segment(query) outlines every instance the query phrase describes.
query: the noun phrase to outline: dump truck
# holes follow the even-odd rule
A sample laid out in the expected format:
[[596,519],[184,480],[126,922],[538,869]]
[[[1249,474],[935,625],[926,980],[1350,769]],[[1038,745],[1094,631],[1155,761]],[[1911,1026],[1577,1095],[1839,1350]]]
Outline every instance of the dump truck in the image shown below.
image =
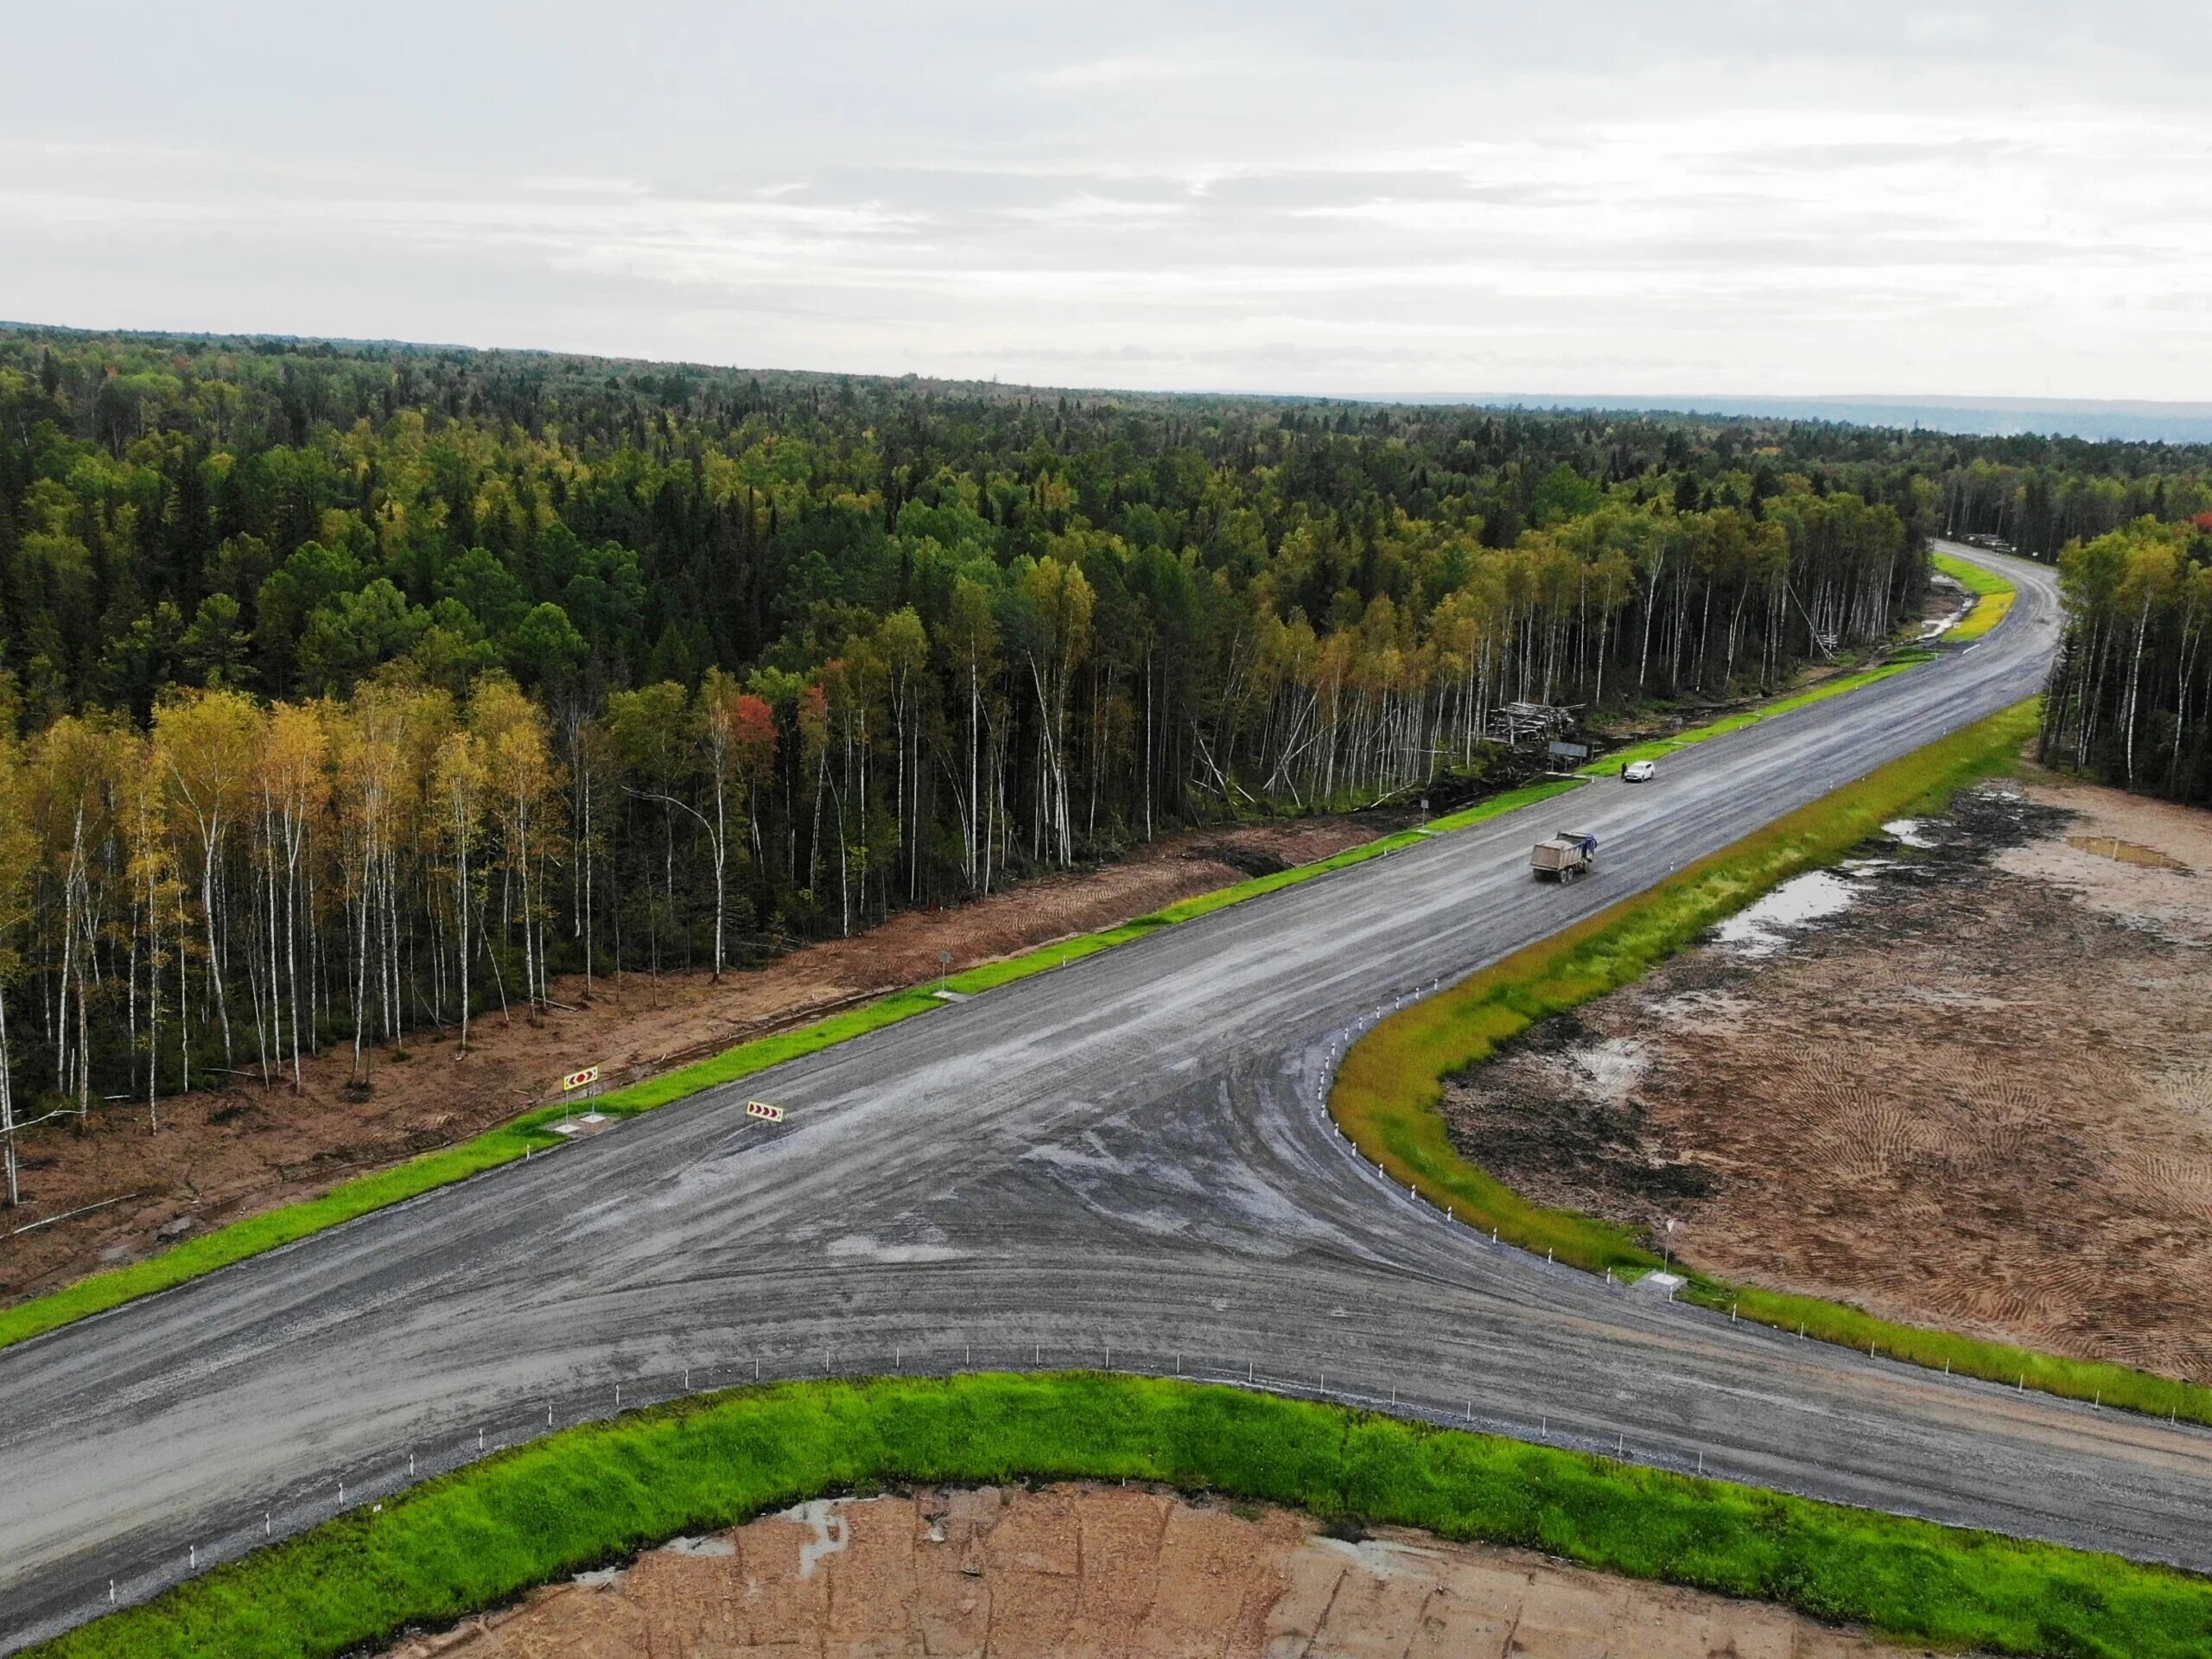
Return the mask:
[[1529,863],[1536,879],[1549,877],[1564,884],[1594,868],[1596,837],[1583,832],[1560,831],[1535,845]]

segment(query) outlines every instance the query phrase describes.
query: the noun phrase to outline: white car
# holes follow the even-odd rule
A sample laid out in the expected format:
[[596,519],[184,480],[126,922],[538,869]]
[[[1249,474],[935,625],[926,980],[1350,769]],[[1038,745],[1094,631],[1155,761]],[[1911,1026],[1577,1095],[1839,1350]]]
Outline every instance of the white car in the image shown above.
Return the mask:
[[1650,760],[1643,760],[1624,764],[1621,770],[1621,776],[1624,781],[1633,783],[1649,781],[1656,777],[1656,764]]

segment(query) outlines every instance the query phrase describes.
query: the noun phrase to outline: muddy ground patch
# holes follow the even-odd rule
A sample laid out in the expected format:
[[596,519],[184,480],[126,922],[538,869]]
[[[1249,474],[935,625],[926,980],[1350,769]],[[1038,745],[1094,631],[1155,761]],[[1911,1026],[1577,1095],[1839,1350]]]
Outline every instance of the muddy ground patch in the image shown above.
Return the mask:
[[398,1659],[738,1659],[738,1656],[803,1655],[842,1659],[966,1656],[1292,1659],[1292,1656],[1385,1654],[1414,1659],[1845,1659],[1901,1652],[1770,1607],[1602,1575],[1523,1552],[1452,1544],[1399,1529],[1332,1538],[1306,1516],[1264,1506],[1205,1504],[1154,1490],[1072,1484],[1041,1488],[934,1491],[811,1503],[709,1538],[679,1540],[623,1569],[538,1592],[516,1608],[402,1646]]
[[1616,1219],[1721,1277],[1852,1302],[1884,1316],[2202,1380],[2212,1376],[2212,817],[2043,779],[1971,791],[1942,819],[1897,824],[1836,870],[1799,879],[1634,985],[1540,1026],[1447,1090],[1446,1116],[1460,1151],[1535,1198]]

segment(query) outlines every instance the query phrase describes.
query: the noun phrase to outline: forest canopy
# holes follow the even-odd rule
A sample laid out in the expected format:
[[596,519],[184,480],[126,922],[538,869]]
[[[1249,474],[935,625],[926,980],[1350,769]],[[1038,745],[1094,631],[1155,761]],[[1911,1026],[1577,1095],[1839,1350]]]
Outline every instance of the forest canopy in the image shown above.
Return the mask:
[[[1998,535],[2044,556],[2212,512],[2205,451],[1734,419],[1082,392],[401,346],[0,330],[0,1015],[23,1042],[0,1084],[79,1111],[103,1093],[155,1101],[216,1065],[275,1076],[328,1041],[367,1045],[499,1002],[543,998],[554,974],[730,962],[914,903],[950,899],[1214,815],[1352,807],[1482,772],[1498,705],[1712,702],[1785,684],[1802,665],[1885,643],[1921,597],[1929,534]],[[2123,582],[2099,645],[2151,627]]]

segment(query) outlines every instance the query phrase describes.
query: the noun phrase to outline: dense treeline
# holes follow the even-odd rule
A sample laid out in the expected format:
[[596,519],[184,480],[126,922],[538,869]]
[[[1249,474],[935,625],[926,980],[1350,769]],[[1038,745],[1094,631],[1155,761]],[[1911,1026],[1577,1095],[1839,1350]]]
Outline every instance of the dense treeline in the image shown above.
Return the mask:
[[2204,651],[2206,630],[2212,623],[2212,511],[2177,524],[2145,517],[2120,529],[2066,546],[2059,559],[2069,626],[2046,702],[2044,753],[2050,760],[2089,770],[2109,780],[2199,804],[2212,804],[2212,734],[2208,734],[2208,705],[2212,705],[2212,654]]
[[2050,563],[2069,542],[2095,537],[2144,518],[2178,521],[2212,510],[2212,459],[2203,446],[2177,447],[2066,440],[1984,440],[1978,447],[1999,451],[2044,452],[2032,461],[1984,455],[1942,471],[1941,528],[1944,535],[1993,537],[2029,556]]
[[2178,500],[2202,484],[2202,456],[2137,445],[2050,448],[1808,424],[1035,391],[447,350],[0,331],[0,658],[10,695],[0,762],[0,1108],[82,1113],[105,1096],[145,1103],[219,1066],[273,1079],[334,1040],[358,1055],[413,1027],[544,999],[553,974],[742,960],[791,937],[849,930],[899,905],[953,898],[1207,814],[1356,804],[1482,767],[1499,705],[1718,696],[1778,685],[1803,661],[1884,641],[1921,591],[1926,532],[1976,527],[2019,468]]

